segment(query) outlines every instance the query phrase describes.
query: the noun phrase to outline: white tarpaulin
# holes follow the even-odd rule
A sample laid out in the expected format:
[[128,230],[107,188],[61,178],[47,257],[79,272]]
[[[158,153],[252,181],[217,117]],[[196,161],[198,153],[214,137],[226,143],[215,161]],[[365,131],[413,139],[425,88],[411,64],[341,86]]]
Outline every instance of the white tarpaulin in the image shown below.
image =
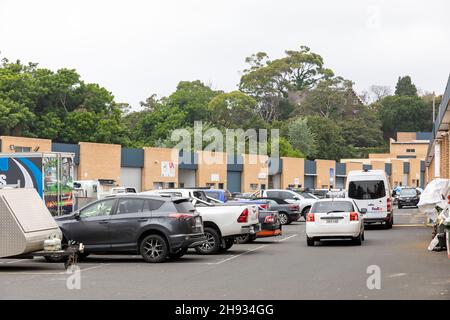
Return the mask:
[[445,209],[447,202],[447,196],[449,192],[450,184],[450,179],[437,178],[428,183],[428,184],[421,195],[418,205],[420,212],[428,215],[430,219],[435,220],[437,216],[437,212],[435,208],[437,206],[442,207],[440,208]]

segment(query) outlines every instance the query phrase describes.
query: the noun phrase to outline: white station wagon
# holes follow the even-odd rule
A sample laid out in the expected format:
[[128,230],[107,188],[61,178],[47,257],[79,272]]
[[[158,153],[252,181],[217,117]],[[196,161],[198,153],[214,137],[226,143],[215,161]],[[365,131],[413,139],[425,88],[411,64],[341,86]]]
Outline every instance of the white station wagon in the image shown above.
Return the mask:
[[358,208],[354,200],[346,198],[332,199],[328,199],[318,200],[312,207],[306,218],[306,225],[307,245],[312,246],[318,241],[325,239],[352,239],[355,245],[360,245],[364,239],[364,215],[368,210],[365,208]]

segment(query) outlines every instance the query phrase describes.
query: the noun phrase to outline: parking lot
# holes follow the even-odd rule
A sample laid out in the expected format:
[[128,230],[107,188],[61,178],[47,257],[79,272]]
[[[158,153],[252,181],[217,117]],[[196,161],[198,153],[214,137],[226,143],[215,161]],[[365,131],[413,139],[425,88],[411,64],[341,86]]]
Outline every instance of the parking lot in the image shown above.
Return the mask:
[[[70,275],[66,274],[62,264],[51,264],[38,257],[33,260],[0,259],[0,298],[5,299],[198,299],[417,299],[450,299],[450,274],[449,261],[445,252],[430,252],[426,250],[430,241],[431,229],[423,226],[423,216],[415,209],[395,210],[395,224],[392,231],[370,226],[366,232],[366,240],[362,246],[354,246],[347,241],[323,242],[313,247],[306,247],[304,222],[297,222],[284,227],[282,237],[259,239],[252,244],[234,245],[227,253],[208,256],[197,255],[193,250],[180,260],[159,264],[148,264],[143,262],[140,256],[90,256],[78,265],[81,269],[80,289],[67,290],[67,280]],[[367,267],[377,265],[381,272],[381,288],[370,290],[367,286]]]

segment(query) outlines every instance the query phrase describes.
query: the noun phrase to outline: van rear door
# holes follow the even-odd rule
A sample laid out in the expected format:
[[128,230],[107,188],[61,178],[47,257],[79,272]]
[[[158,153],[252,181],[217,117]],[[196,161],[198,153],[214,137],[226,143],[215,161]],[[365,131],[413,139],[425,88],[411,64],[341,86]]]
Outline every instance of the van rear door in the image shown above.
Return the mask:
[[365,218],[370,219],[384,218],[388,215],[387,200],[388,196],[387,191],[387,187],[384,180],[374,177],[371,179],[368,177],[363,180],[350,180],[348,186],[348,197],[354,199],[358,207],[367,209],[367,213]]

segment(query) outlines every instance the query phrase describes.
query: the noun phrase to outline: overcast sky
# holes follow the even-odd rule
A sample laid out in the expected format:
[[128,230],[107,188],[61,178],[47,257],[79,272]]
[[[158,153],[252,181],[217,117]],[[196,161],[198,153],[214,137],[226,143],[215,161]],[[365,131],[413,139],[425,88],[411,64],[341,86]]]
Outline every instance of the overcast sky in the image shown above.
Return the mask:
[[443,93],[450,71],[450,0],[396,1],[374,1],[348,0],[334,1],[312,0],[197,0],[119,1],[81,0],[73,1],[53,0],[26,1],[16,0],[0,0],[0,49],[2,57],[38,62],[40,66],[56,70],[63,67],[75,68],[85,81],[98,83],[110,90],[119,102],[127,102],[136,107],[139,102],[154,93],[160,96],[170,94],[180,80],[201,80],[217,89],[228,91],[236,89],[246,56],[259,51],[266,51],[271,58],[282,57],[285,49],[295,49],[304,44],[324,58],[325,66],[334,70],[337,75],[353,80],[357,91],[366,90],[373,84],[394,86],[398,76],[409,74],[420,90]]

